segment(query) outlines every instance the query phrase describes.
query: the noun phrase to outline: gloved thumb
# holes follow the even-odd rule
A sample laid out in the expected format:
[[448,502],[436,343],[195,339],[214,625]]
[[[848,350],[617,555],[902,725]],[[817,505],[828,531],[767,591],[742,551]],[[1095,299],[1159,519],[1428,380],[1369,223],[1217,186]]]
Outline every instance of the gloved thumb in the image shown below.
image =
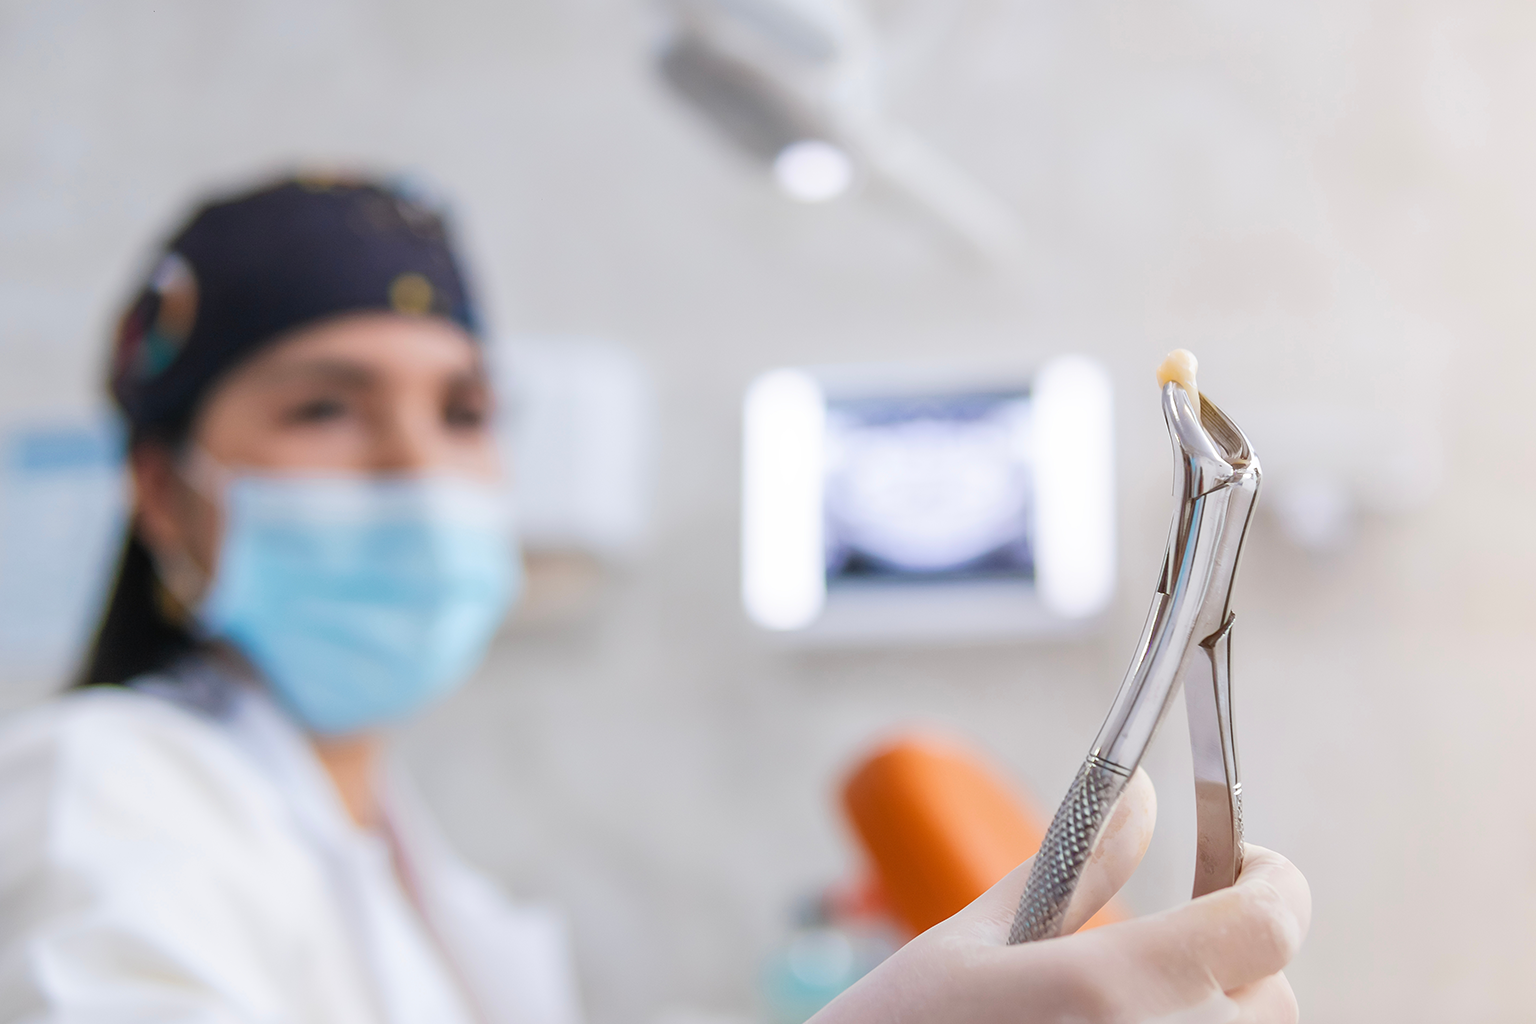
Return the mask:
[[[1087,864],[1067,910],[1062,934],[1072,934],[1118,892],[1135,870],[1150,844],[1156,820],[1156,793],[1149,777],[1139,767],[1123,792]],[[1030,858],[939,928],[954,929],[987,942],[1005,943],[1035,858]]]

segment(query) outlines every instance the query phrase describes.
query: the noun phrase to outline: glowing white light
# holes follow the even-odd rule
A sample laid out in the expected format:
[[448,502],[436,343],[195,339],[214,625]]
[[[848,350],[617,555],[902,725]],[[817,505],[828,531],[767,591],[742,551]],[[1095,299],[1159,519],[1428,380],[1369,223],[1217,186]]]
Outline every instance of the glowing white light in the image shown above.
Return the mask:
[[773,163],[774,175],[781,189],[792,198],[805,202],[822,202],[831,200],[846,192],[854,180],[854,165],[848,153],[838,146],[821,140],[806,139],[792,143],[779,152]]
[[1063,356],[1049,362],[1037,373],[1033,386],[1036,500],[1036,581],[1041,600],[1056,613],[1076,619],[1102,611],[1112,595],[1115,579],[1114,467],[1112,390],[1107,376],[1097,363],[1079,356]]
[[825,426],[825,402],[817,380],[802,371],[786,369],[763,374],[749,387],[744,409],[742,594],[747,613],[759,625],[772,630],[796,630],[808,625],[818,617],[826,598],[823,528],[823,441]]

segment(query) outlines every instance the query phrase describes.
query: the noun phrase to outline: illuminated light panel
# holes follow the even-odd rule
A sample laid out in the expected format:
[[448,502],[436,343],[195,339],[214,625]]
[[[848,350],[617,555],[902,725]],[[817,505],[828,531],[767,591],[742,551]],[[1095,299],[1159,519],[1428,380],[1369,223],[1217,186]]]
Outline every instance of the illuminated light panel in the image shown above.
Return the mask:
[[813,377],[801,371],[786,369],[768,372],[754,381],[747,392],[744,411],[742,594],[749,618],[766,629],[784,631],[805,628],[817,618],[826,601],[823,529],[823,442],[825,427],[825,404],[821,388]]
[[848,190],[854,180],[854,165],[848,153],[838,146],[821,140],[806,139],[792,143],[779,152],[773,163],[773,172],[780,189],[794,199],[809,203],[825,202],[837,198]]
[[1094,361],[1078,356],[1063,356],[1044,365],[1036,375],[1033,389],[1036,491],[1036,581],[1040,599],[1052,611],[1069,618],[1086,618],[1104,609],[1114,592],[1116,560],[1112,386],[1106,374]]

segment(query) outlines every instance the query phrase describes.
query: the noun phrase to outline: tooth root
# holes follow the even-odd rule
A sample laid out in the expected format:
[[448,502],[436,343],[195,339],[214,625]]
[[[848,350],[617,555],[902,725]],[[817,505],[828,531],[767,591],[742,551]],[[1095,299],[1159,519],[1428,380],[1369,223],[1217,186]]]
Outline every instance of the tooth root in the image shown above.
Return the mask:
[[1198,361],[1192,352],[1185,349],[1177,349],[1170,352],[1158,367],[1157,377],[1160,388],[1171,381],[1180,385],[1186,392],[1197,415],[1201,412],[1201,400],[1196,381]]

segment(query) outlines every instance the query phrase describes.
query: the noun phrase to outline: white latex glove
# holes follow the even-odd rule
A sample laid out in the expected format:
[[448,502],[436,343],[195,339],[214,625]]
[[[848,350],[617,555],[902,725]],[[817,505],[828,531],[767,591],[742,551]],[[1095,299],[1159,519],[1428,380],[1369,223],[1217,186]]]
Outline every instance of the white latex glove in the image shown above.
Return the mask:
[[1305,879],[1288,860],[1268,850],[1248,844],[1242,874],[1235,885],[1162,913],[1071,935],[1125,883],[1146,850],[1155,818],[1155,792],[1146,774],[1138,770],[1117,809],[1069,907],[1064,937],[1008,947],[1006,938],[1033,861],[1024,863],[964,910],[914,939],[813,1018],[812,1024],[1176,1024],[1291,1024],[1297,1020],[1296,1002],[1281,970],[1299,949],[1310,922],[1310,893]]

